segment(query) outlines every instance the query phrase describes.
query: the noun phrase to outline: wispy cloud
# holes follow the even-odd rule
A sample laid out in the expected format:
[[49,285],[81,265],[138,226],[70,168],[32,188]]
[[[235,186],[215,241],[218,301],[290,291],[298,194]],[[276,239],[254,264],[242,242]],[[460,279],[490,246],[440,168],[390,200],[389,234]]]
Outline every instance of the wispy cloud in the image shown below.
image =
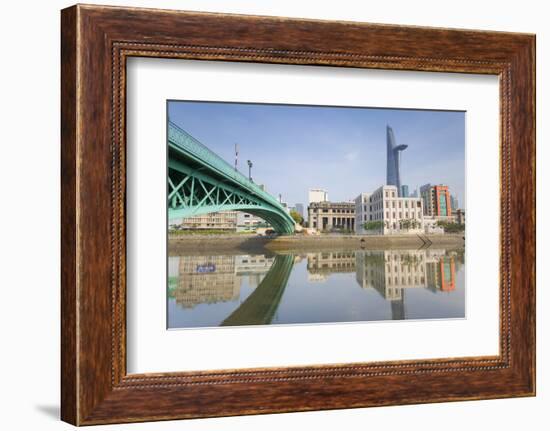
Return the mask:
[[359,151],[355,150],[356,151],[351,151],[345,154],[344,155],[344,159],[349,162],[353,162],[358,160],[359,156]]

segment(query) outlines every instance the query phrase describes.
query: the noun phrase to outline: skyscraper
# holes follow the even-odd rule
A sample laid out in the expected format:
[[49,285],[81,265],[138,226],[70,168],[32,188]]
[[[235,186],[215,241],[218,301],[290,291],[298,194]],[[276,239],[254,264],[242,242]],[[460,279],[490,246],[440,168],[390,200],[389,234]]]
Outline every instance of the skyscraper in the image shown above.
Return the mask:
[[450,195],[451,209],[454,211],[458,209],[459,207],[458,200],[456,196],[454,195]]
[[304,217],[304,208],[303,204],[299,203],[296,203],[294,207],[295,210],[303,217]]
[[392,128],[387,124],[387,176],[386,185],[393,185],[397,186],[398,193],[401,197],[402,191],[401,185],[400,168],[400,152],[406,149],[408,146],[403,144],[399,145],[396,145],[395,138]]
[[430,216],[452,216],[450,193],[447,185],[435,185],[427,184],[420,187],[420,191],[423,202],[424,214]]

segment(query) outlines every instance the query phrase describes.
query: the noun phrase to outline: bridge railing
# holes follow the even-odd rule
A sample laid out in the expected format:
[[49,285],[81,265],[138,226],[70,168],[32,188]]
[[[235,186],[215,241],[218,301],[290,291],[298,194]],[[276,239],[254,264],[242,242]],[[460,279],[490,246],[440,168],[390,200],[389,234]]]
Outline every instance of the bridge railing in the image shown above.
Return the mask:
[[234,181],[246,189],[274,205],[281,208],[282,206],[277,199],[263,190],[219,156],[195,138],[174,123],[169,122],[168,135],[168,140],[182,149],[206,163],[215,170]]

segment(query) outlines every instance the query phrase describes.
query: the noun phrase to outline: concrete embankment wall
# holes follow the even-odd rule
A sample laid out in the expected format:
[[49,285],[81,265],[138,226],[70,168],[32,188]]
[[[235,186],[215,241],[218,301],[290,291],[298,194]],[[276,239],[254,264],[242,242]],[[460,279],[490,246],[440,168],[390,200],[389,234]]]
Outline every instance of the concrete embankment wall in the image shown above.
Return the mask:
[[210,251],[229,253],[264,252],[333,250],[338,249],[384,249],[388,248],[417,249],[422,247],[443,248],[460,248],[464,247],[463,235],[449,234],[439,235],[330,235],[310,236],[298,235],[277,237],[272,239],[248,235],[217,235],[207,236],[201,235],[169,236],[169,254],[173,255],[184,254],[203,254]]

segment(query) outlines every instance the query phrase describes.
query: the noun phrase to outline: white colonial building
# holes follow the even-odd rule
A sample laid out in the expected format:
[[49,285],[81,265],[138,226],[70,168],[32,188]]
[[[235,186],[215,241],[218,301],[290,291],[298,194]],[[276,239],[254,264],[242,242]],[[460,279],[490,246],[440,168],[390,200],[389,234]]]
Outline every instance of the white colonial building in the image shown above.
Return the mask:
[[[422,199],[413,197],[398,197],[397,186],[389,185],[385,185],[370,193],[361,193],[355,200],[355,231],[360,234],[373,233],[393,234],[420,233],[424,231],[424,217],[422,203]],[[366,223],[375,226],[375,229],[368,230],[364,227]]]

